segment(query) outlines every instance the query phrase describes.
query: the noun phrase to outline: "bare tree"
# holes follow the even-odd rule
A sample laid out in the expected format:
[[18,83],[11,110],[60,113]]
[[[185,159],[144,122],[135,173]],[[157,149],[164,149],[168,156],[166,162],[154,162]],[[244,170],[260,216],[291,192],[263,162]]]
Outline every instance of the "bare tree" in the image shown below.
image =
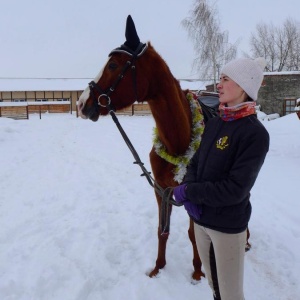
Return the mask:
[[[258,57],[266,57],[265,58],[267,62],[267,70],[272,72],[277,61],[277,53],[275,47],[275,29],[273,25],[267,26],[268,25],[261,23],[263,24],[258,24],[256,27],[257,32],[255,36],[252,34],[250,42],[251,46],[251,51],[253,55],[253,56]],[[264,41],[263,43],[260,41]]]
[[214,88],[216,91],[216,83],[219,77],[219,70],[228,61],[236,57],[237,47],[237,43],[234,45],[229,44],[228,39],[228,32],[222,32],[220,28],[220,24],[217,11],[214,4],[210,4],[208,0],[196,0],[193,8],[190,12],[190,16],[186,18],[181,23],[188,32],[189,36],[193,41],[195,51],[197,56],[195,57],[193,66],[200,74],[201,78],[214,81]]
[[288,19],[284,22],[283,27],[276,27],[272,24],[268,25],[264,23],[261,23],[256,26],[256,33],[251,35],[250,43],[252,56],[255,57],[261,56],[265,57],[267,64],[266,70],[270,71],[299,70],[299,65],[300,55],[299,51],[300,45],[300,31],[299,27],[295,21]]
[[291,36],[290,41],[290,46],[289,51],[286,62],[286,69],[291,71],[296,70],[300,70],[300,25],[296,21],[288,20],[284,23],[285,31]]

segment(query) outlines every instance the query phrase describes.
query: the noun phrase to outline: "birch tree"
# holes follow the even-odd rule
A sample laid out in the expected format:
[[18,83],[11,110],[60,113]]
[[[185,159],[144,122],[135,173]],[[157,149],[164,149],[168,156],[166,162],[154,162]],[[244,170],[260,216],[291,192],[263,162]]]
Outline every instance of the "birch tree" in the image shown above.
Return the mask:
[[189,16],[182,21],[182,25],[188,32],[189,36],[192,40],[196,56],[194,60],[193,67],[198,73],[199,71],[200,78],[207,80],[213,80],[215,92],[216,90],[216,84],[220,75],[219,73],[222,66],[227,62],[236,57],[237,49],[237,42],[233,45],[228,42],[228,31],[221,31],[217,8],[215,8],[215,4],[211,4],[208,0],[196,0],[194,4],[193,8],[190,12]]

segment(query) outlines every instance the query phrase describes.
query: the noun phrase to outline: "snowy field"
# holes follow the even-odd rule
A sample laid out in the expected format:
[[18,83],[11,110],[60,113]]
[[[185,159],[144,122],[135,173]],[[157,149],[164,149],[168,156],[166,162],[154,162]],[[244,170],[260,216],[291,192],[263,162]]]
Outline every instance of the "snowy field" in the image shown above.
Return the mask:
[[[167,265],[156,278],[151,279],[145,275],[155,264],[157,248],[157,207],[153,191],[144,177],[140,177],[140,168],[133,164],[133,158],[110,117],[104,117],[95,123],[77,118],[74,114],[45,114],[40,121],[39,115],[31,115],[29,120],[0,119],[0,300],[116,300],[121,299],[140,300],[167,299],[174,300],[208,300],[213,299],[205,278],[198,284],[191,284],[192,262],[192,249],[187,235],[188,218],[183,208],[174,208],[171,223],[171,231],[167,251]],[[300,299],[300,203],[299,199],[300,185],[300,121],[295,113],[269,122],[263,122],[271,136],[270,150],[252,193],[253,214],[250,223],[252,250],[246,254],[245,285],[246,300],[291,300]],[[120,116],[119,120],[149,171],[148,155],[152,142],[152,130],[154,123],[151,116]]]

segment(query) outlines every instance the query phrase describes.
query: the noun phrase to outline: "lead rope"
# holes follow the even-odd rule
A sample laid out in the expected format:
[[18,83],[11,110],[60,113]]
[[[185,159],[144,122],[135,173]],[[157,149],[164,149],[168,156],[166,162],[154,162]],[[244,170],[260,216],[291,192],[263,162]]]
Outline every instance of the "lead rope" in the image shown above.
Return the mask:
[[156,192],[162,199],[160,213],[160,223],[161,235],[169,233],[170,223],[170,213],[171,205],[182,206],[182,204],[178,204],[172,197],[174,188],[172,187],[168,187],[164,189],[159,185],[151,175],[151,173],[146,169],[137,152],[128,137],[121,125],[115,113],[109,104],[108,106],[109,112],[111,116],[122,136],[125,142],[132,154],[135,159],[134,164],[137,164],[143,170],[141,176],[145,176],[149,184],[153,187]]

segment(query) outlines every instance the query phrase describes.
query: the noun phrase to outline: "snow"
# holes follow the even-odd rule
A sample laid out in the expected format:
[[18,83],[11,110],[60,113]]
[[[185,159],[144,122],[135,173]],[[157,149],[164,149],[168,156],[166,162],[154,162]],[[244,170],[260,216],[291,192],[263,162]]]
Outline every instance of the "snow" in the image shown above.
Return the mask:
[[269,114],[268,115],[265,113],[259,110],[256,110],[257,115],[258,119],[260,119],[262,121],[270,121],[278,118],[281,116],[277,113]]
[[272,76],[272,75],[276,76],[277,75],[299,75],[300,73],[300,71],[283,71],[277,72],[279,71],[275,71],[273,72],[264,72],[264,75]]
[[0,102],[0,107],[12,107],[23,106],[21,107],[25,106],[28,106],[28,103],[26,102],[21,101],[23,102]]
[[0,107],[7,107],[24,106],[38,106],[51,105],[55,105],[70,104],[72,103],[68,100],[64,101],[32,101],[10,102],[12,101],[6,102],[0,102]]
[[294,109],[296,112],[299,111],[300,111],[300,99],[299,97],[296,101],[296,105]]
[[206,85],[209,85],[209,82],[202,81],[196,80],[187,80],[181,79],[183,80],[179,80],[180,85],[183,90],[188,89],[192,91],[206,90]]
[[[206,278],[197,284],[191,284],[192,262],[192,249],[187,235],[188,218],[183,207],[174,207],[171,223],[171,230],[167,250],[167,264],[157,278],[150,279],[146,274],[154,265],[156,259],[158,214],[153,191],[144,177],[140,177],[140,170],[110,117],[102,117],[95,123],[81,119],[69,114],[46,114],[40,119],[37,113],[25,121],[0,118],[0,189],[0,300],[103,300],[128,299],[135,300],[170,299],[174,300],[191,299],[213,299]],[[253,212],[250,225],[252,249],[245,254],[245,299],[258,300],[290,300],[299,299],[300,289],[299,275],[300,263],[299,191],[300,139],[300,121],[295,113],[269,122],[262,122],[269,132],[271,139],[270,150],[252,193]],[[119,116],[120,121],[148,170],[150,170],[148,153],[152,145],[152,130],[154,123],[151,116]]]
[[[85,90],[89,82],[95,78],[0,78],[0,91],[63,91],[76,91]],[[180,84],[183,89],[198,90],[203,89],[205,90],[209,82],[199,81],[201,80],[185,79],[179,79]]]
[[[84,90],[89,82],[95,78],[8,78],[0,77],[0,91],[72,91],[76,90],[79,91]],[[179,79],[180,84],[182,89],[199,90],[205,90],[207,85],[212,84],[212,81],[204,81],[196,79]],[[273,75],[299,75],[300,71],[283,71],[281,72],[264,72],[264,75],[270,76]]]

